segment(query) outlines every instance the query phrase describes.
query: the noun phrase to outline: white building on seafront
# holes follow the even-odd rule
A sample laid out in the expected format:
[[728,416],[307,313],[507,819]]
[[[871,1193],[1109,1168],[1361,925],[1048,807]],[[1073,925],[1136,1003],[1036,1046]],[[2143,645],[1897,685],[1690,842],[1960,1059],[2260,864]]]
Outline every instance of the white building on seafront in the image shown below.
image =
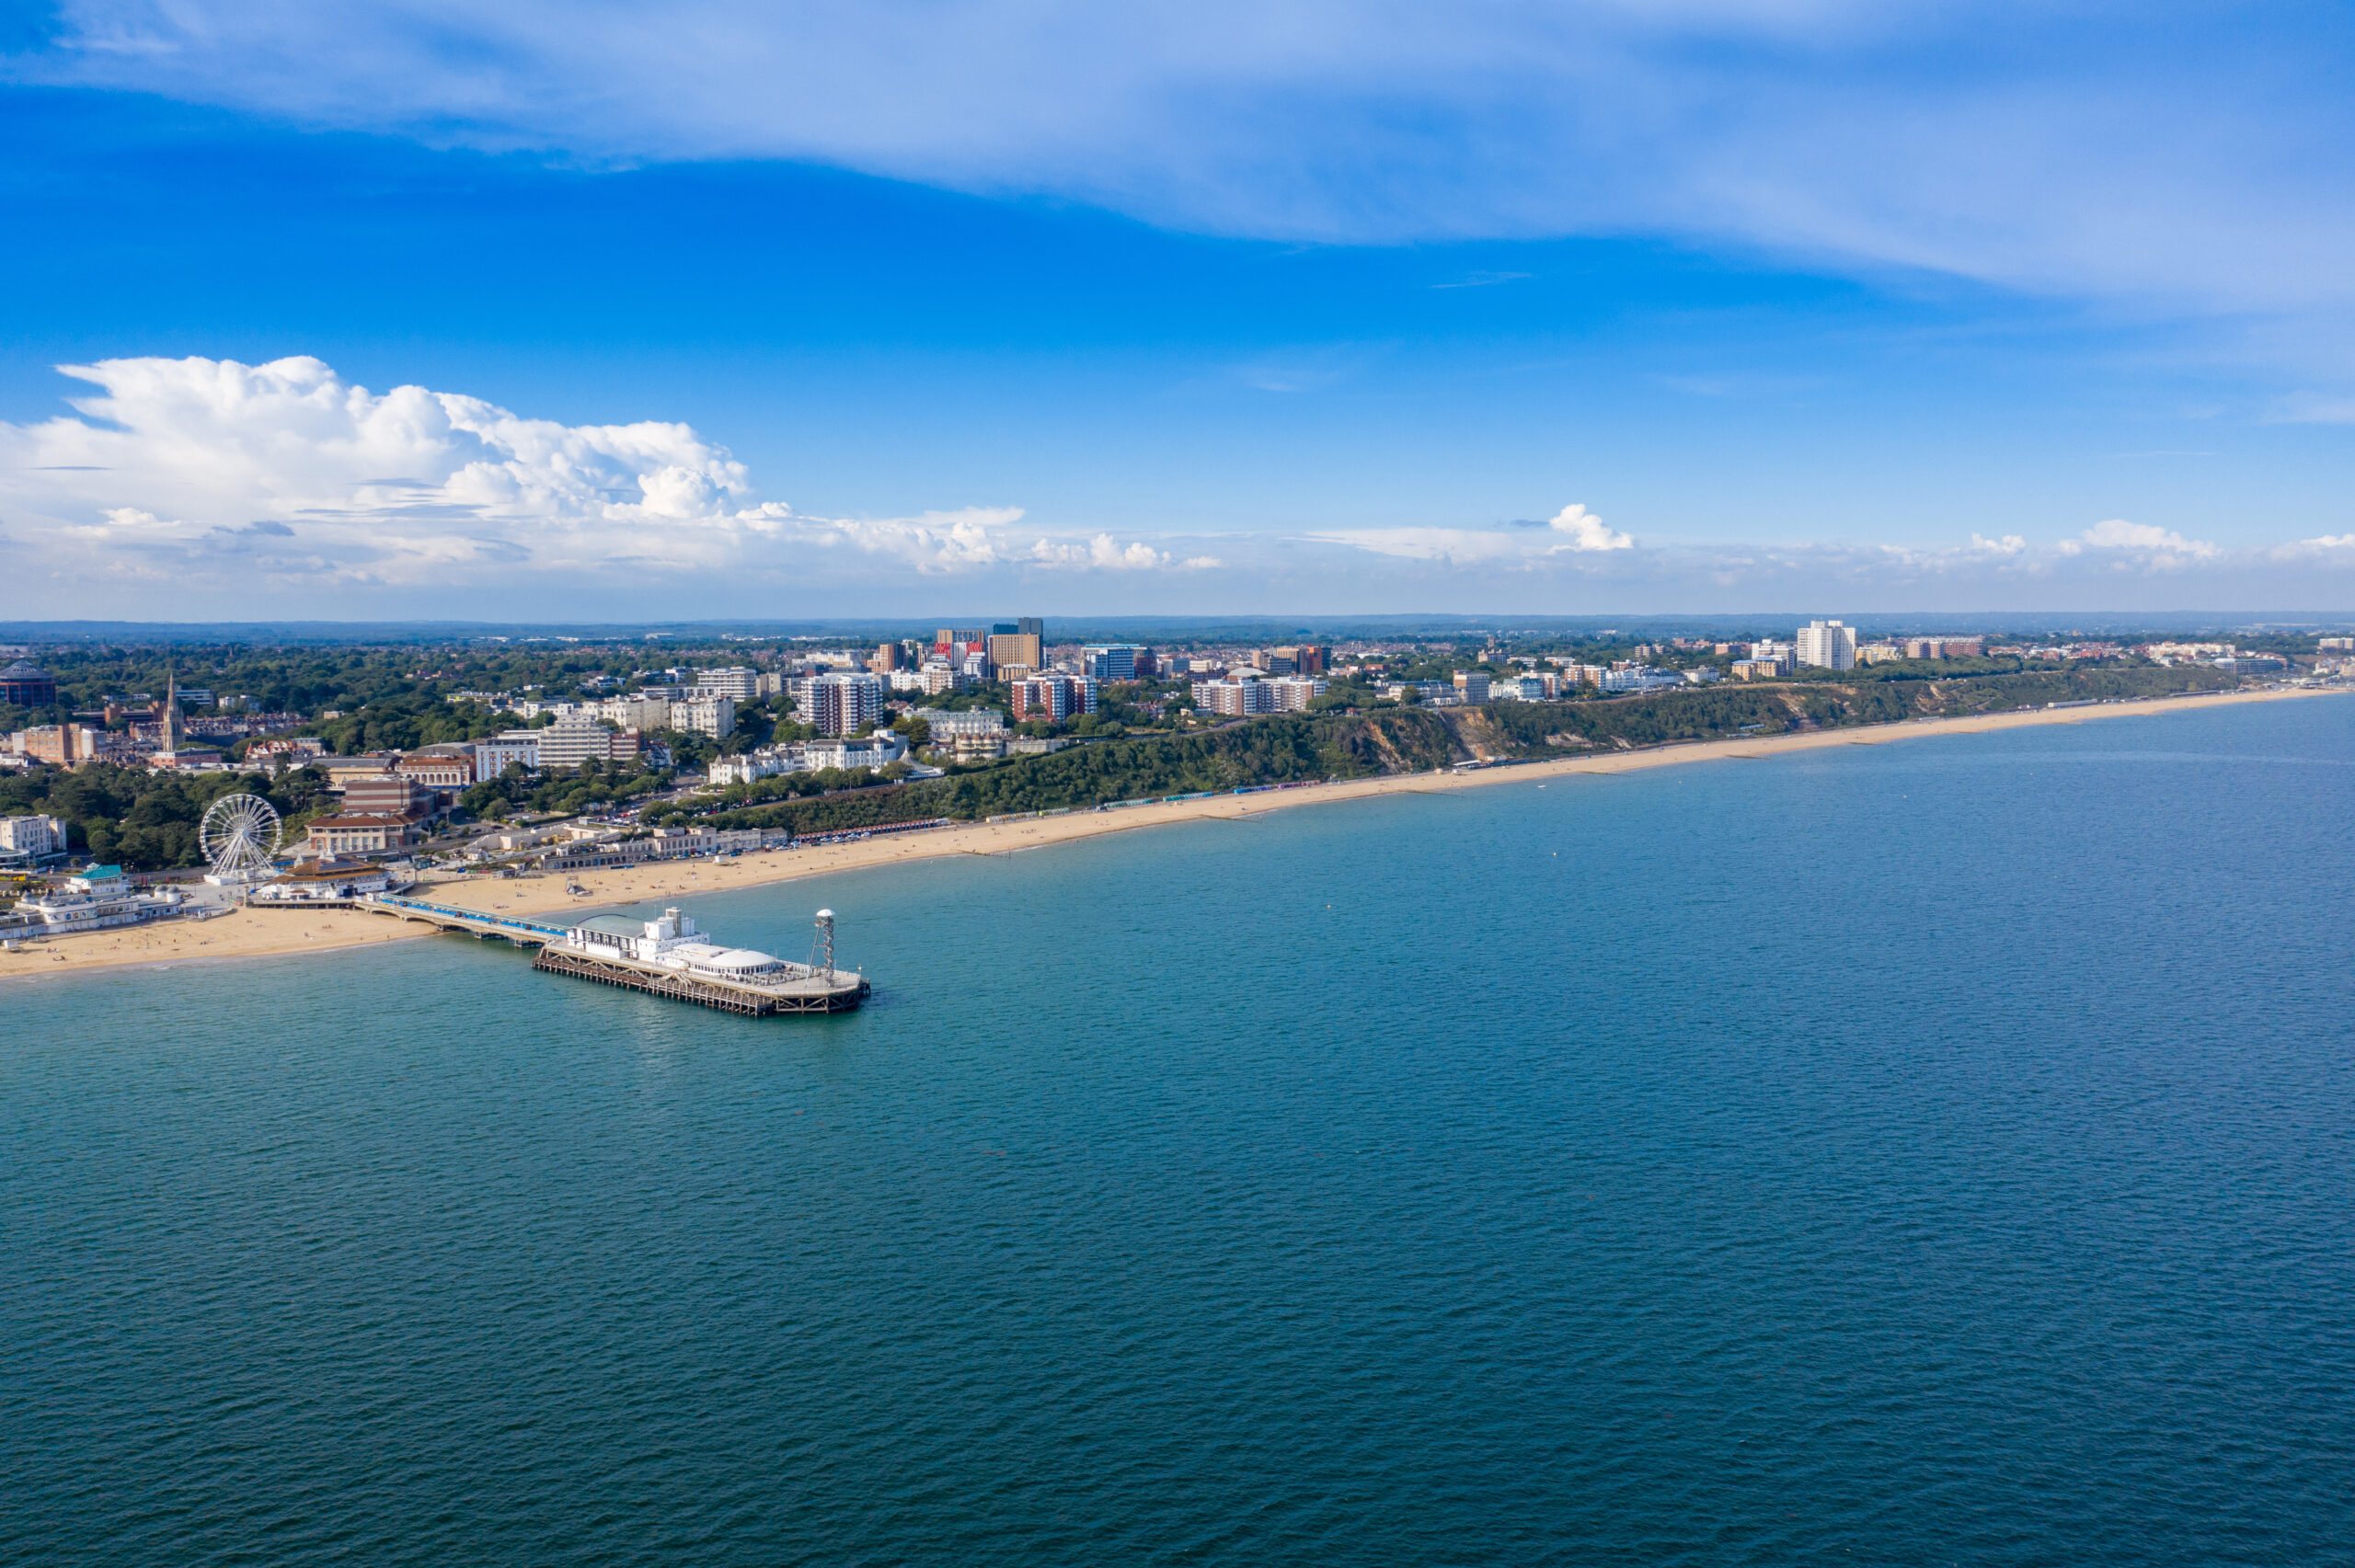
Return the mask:
[[0,865],[29,865],[65,854],[67,847],[66,828],[63,819],[44,814],[0,818]]
[[715,760],[706,775],[713,785],[750,783],[758,778],[799,773],[865,768],[878,771],[907,757],[906,738],[886,729],[864,738],[848,737],[787,744]]
[[722,947],[698,930],[691,918],[673,907],[656,921],[642,921],[618,916],[595,916],[567,932],[563,944],[568,950],[591,956],[610,955],[643,964],[653,964],[699,977],[729,981],[773,981],[787,977],[787,966],[776,956],[755,950]]

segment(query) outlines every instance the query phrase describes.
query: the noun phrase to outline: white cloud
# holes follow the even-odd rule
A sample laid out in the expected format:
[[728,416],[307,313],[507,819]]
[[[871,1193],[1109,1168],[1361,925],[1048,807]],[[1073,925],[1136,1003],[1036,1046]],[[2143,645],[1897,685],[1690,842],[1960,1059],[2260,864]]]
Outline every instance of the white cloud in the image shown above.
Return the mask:
[[1016,545],[1005,532],[1024,519],[1021,508],[966,508],[884,520],[808,516],[758,497],[745,465],[683,423],[574,426],[521,417],[480,399],[409,385],[374,395],[309,357],[256,365],[201,359],[121,359],[60,370],[98,390],[71,401],[77,416],[0,428],[0,488],[17,544],[63,574],[245,573],[265,581],[430,586],[522,571],[642,578],[748,569],[807,578],[813,563],[867,559],[884,568],[932,574],[1040,565],[1133,572],[1167,567],[1167,553],[1103,533]]
[[1619,550],[1633,548],[1634,541],[1630,535],[1610,530],[1582,504],[1572,504],[1562,509],[1548,523],[1549,530],[1568,536],[1568,544],[1554,548],[1585,552]]
[[2290,561],[2318,558],[2327,561],[2336,557],[2355,562],[2355,532],[2338,535],[2324,535],[2275,546],[2268,553],[2274,560]]
[[1970,535],[1968,548],[1974,553],[1986,555],[2013,556],[2024,554],[2028,544],[2022,535],[2007,534],[1991,541],[1974,531]]
[[1635,543],[1630,535],[1608,528],[1582,504],[1570,504],[1544,524],[1525,523],[1508,529],[1471,529],[1443,526],[1409,526],[1327,531],[1303,535],[1308,542],[1338,545],[1394,558],[1443,563],[1459,567],[1501,566],[1534,570],[1556,557],[1632,550]]
[[2113,553],[2120,567],[2138,566],[2154,570],[2175,570],[2192,563],[2211,560],[2224,554],[2219,546],[2153,525],[2112,518],[2084,531],[2077,539],[2062,542],[2058,548],[2062,555],[2074,556],[2092,551]]
[[1450,6],[1373,6],[1343,0],[962,0],[925,8],[729,0],[592,7],[549,0],[59,0],[54,40],[14,58],[16,79],[133,88],[278,114],[304,124],[414,132],[433,141],[557,150],[592,161],[765,157],[815,161],[976,190],[1054,192],[1186,228],[1290,239],[1373,241],[1644,232],[1733,240],[1865,267],[1917,266],[2062,293],[2163,299],[2228,311],[2347,308],[2355,297],[2355,166],[2329,153],[2355,134],[2347,33],[2331,7],[2178,9],[2155,28],[2141,7],[2028,4],[1866,6],[1857,0],[1749,0],[1643,6],[1622,0],[1474,0]]

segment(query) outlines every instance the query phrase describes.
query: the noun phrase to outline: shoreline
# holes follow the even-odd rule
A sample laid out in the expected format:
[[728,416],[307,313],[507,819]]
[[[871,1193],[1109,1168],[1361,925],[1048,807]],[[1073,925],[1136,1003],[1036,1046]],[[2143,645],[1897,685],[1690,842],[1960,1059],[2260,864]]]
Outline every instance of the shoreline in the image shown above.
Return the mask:
[[[889,864],[958,854],[1003,854],[1174,822],[1251,818],[1291,807],[1405,793],[1436,794],[1516,781],[1625,773],[1717,760],[1760,760],[1840,745],[1879,745],[1905,739],[2349,693],[2326,690],[2233,692],[1904,722],[1752,738],[1676,742],[1657,747],[1447,772],[1394,775],[1102,810],[1078,808],[1063,816],[962,824],[917,833],[817,847],[761,852],[732,860],[663,863],[573,874],[587,894],[569,897],[563,878],[430,877],[419,886],[439,902],[491,912],[533,915],[748,888]],[[18,954],[0,955],[0,980],[350,949],[437,934],[356,910],[247,909],[200,923],[178,921],[49,939]]]

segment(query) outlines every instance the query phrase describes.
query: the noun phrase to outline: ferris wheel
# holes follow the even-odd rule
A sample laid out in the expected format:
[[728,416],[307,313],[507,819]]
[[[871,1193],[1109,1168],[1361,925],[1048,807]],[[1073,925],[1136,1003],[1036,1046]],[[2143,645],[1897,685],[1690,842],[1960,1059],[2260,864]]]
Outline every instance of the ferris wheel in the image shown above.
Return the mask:
[[236,794],[218,799],[207,809],[199,829],[200,847],[215,876],[248,876],[270,869],[277,853],[282,834],[280,814],[264,799],[250,794]]

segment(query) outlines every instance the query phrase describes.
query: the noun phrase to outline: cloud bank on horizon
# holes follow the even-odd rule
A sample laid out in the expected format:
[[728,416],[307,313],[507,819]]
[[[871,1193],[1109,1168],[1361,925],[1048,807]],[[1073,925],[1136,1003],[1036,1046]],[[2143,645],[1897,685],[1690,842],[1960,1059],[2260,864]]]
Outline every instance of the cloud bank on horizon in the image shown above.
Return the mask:
[[827,555],[861,557],[922,575],[1016,566],[1046,570],[1143,571],[1215,567],[1211,556],[1179,560],[1140,542],[1017,534],[1021,508],[968,507],[909,518],[850,519],[803,516],[783,502],[759,500],[744,464],[682,423],[573,426],[521,417],[477,398],[406,384],[374,395],[313,357],[293,357],[257,366],[204,359],[130,358],[58,370],[100,390],[71,401],[78,416],[0,428],[0,474],[13,502],[38,519],[18,539],[64,573],[184,582],[214,570],[286,585],[433,587],[459,575],[495,579],[510,571],[639,582],[791,562],[814,578]]
[[1350,244],[1609,233],[1699,236],[1864,269],[1924,269],[2027,290],[2228,315],[2328,316],[2343,330],[2355,298],[2355,35],[2330,8],[1812,0],[1470,0],[1448,7],[1301,0],[1145,0],[1115,7],[1073,0],[975,0],[926,7],[684,0],[661,6],[584,6],[550,0],[62,0],[47,37],[9,62],[17,80],[135,89],[342,128],[615,162],[782,157],[987,193],[1049,192],[1197,232]]
[[2040,546],[2014,532],[1936,550],[1821,541],[1763,544],[1637,539],[1573,502],[1545,518],[1477,528],[1324,529],[1275,537],[1213,533],[1118,540],[1108,531],[1038,532],[1017,506],[967,505],[879,520],[810,516],[762,496],[745,464],[683,423],[570,426],[525,417],[471,396],[408,385],[373,394],[313,357],[254,365],[206,359],[133,358],[59,369],[96,391],[73,399],[74,415],[0,427],[0,489],[9,544],[52,616],[132,611],[162,616],[364,612],[390,602],[472,603],[539,616],[657,604],[671,614],[811,613],[821,592],[862,612],[926,580],[942,601],[994,591],[1124,608],[1185,610],[1204,580],[1246,598],[1255,586],[1280,595],[1271,609],[1450,608],[1668,605],[1694,580],[1717,586],[1721,608],[1746,608],[1795,591],[1895,603],[1923,584],[1982,589],[1991,602],[2017,601],[2024,587],[2052,603],[2085,602],[2087,583],[2207,578],[2202,586],[2355,573],[2355,532],[2233,551],[2173,531],[2111,518]]

